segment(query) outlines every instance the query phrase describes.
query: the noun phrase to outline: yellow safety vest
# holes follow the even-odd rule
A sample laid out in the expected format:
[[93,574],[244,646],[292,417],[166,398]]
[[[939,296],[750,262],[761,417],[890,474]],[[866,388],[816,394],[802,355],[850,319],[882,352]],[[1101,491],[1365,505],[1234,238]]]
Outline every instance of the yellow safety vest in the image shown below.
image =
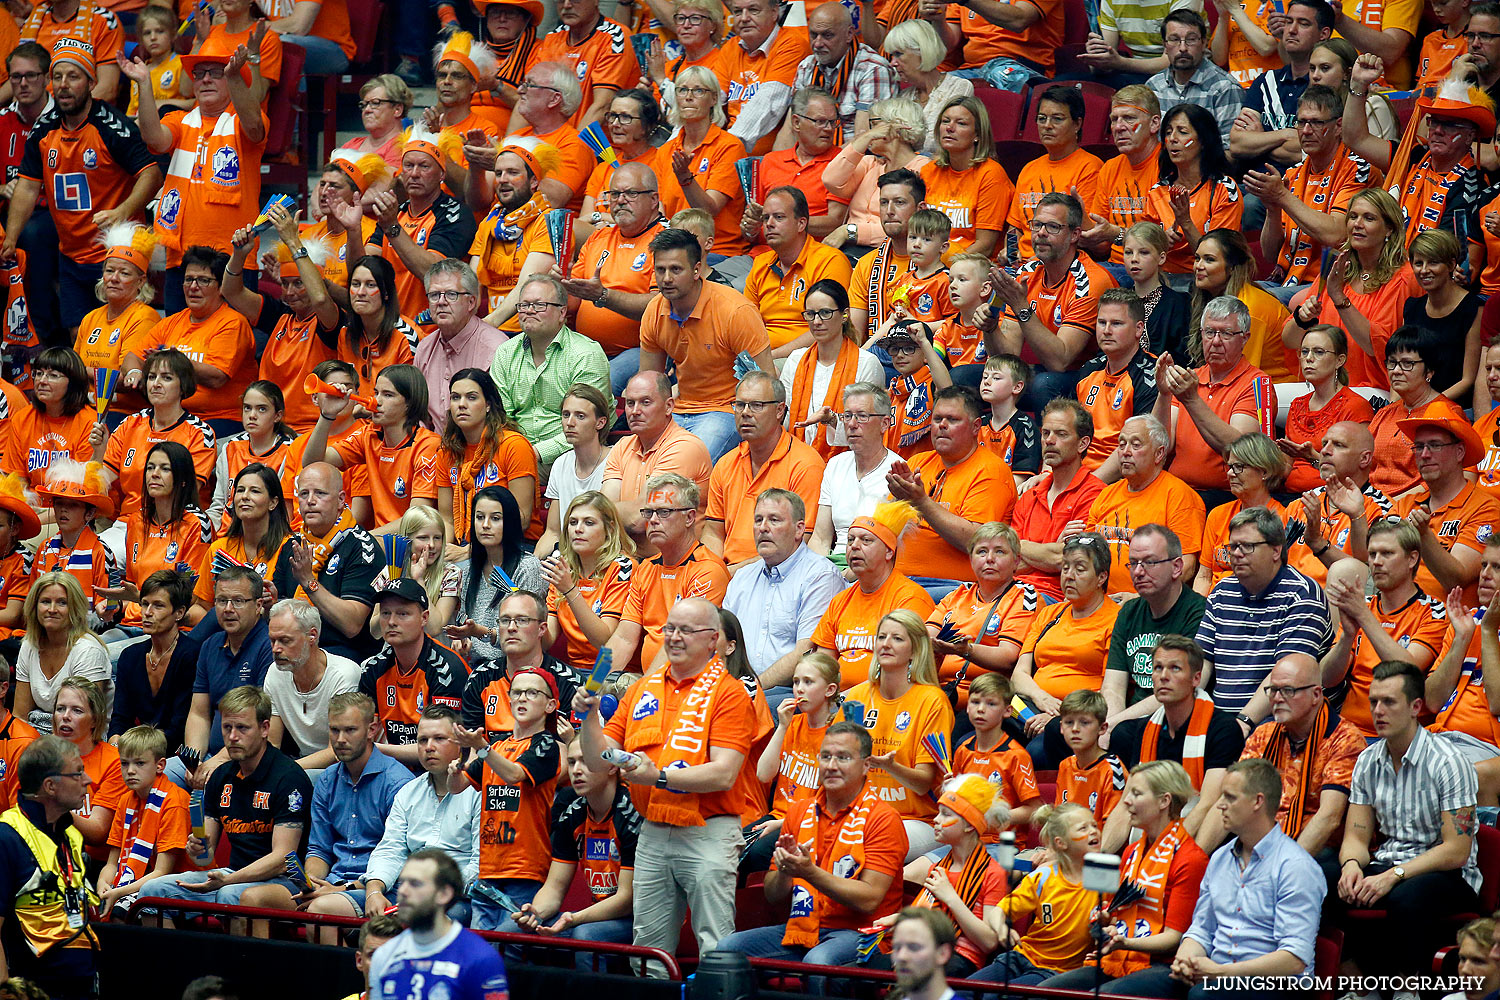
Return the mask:
[[18,888],[14,901],[15,917],[33,954],[39,956],[53,947],[94,949],[98,943],[87,923],[87,912],[83,928],[76,930],[68,925],[64,888],[70,884],[79,890],[90,905],[96,905],[99,900],[88,884],[84,868],[83,839],[80,831],[70,825],[66,832],[69,852],[73,859],[71,879],[59,863],[57,844],[34,824],[18,805],[0,814],[0,822],[15,830],[32,853],[37,867],[29,880]]

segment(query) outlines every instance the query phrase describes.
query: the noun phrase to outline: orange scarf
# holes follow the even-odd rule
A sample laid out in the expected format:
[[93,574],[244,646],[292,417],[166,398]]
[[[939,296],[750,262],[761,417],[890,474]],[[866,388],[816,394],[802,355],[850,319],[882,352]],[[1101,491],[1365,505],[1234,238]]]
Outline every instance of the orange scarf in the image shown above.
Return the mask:
[[[1188,722],[1183,746],[1181,763],[1192,781],[1195,790],[1201,790],[1205,772],[1206,737],[1214,708],[1214,701],[1202,691],[1197,691],[1193,711]],[[1140,753],[1140,763],[1157,760],[1158,739],[1166,721],[1165,707],[1157,709],[1149,719],[1143,732]]]
[[[965,907],[972,911],[984,886],[985,878],[992,860],[981,841],[970,854],[962,869],[955,888]],[[940,909],[951,914],[949,908],[937,900],[930,890],[924,887],[913,901],[912,906]],[[952,869],[953,855],[951,851],[936,863],[935,868],[947,872]]]
[[481,453],[482,442],[475,444],[466,446],[465,457],[459,472],[457,484],[453,486],[453,522],[457,544],[468,544],[468,535],[471,524],[473,499],[481,489],[499,482],[498,475],[493,478],[481,474],[487,472],[486,467],[493,463],[495,453]]
[[[848,879],[856,879],[863,870],[865,828],[871,809],[880,801],[878,792],[868,780],[861,795],[841,817],[829,817],[834,823],[826,843],[819,841],[819,819],[825,807],[825,795],[821,790],[804,813],[797,831],[797,839],[809,852],[819,867]],[[819,944],[819,933],[823,914],[836,904],[805,880],[793,880],[790,913],[782,943],[787,947],[811,948]]]
[[[705,737],[716,701],[727,685],[740,683],[726,669],[722,660],[717,655],[693,681],[691,688],[675,711],[669,710],[666,683],[667,665],[655,670],[641,682],[641,694],[627,726],[625,749],[632,752],[654,747],[658,748],[653,759],[659,768],[696,765],[708,762],[709,744]],[[646,820],[681,827],[700,827],[706,824],[699,807],[699,795],[692,793],[652,789],[645,812]]]
[[[851,340],[843,337],[828,387],[821,406],[835,408],[841,404],[843,388],[856,381],[859,347]],[[806,348],[794,375],[791,410],[793,423],[805,419],[809,409],[810,399],[818,361],[818,348],[814,345]],[[825,461],[834,454],[835,448],[828,439],[830,430],[826,425],[820,425],[811,445]]]
[[[1330,729],[1330,707],[1324,700],[1315,716],[1312,731],[1302,751],[1302,763],[1292,799],[1288,804],[1288,817],[1283,825],[1291,837],[1300,836],[1305,818],[1305,806],[1310,778],[1324,740]],[[1282,773],[1287,773],[1294,765],[1295,754],[1284,725],[1275,724],[1263,755]]]
[[167,802],[169,785],[165,776],[158,776],[152,786],[144,806],[132,792],[125,797],[124,840],[127,847],[123,845],[113,886],[118,887],[136,882],[146,876],[151,861],[155,855],[160,832],[163,808]]
[[[357,527],[350,510],[346,507],[342,510],[338,521],[324,538],[320,539],[304,530],[303,536],[310,546],[313,560],[313,574],[315,578],[324,571],[334,550],[341,541],[344,533]],[[295,596],[310,602],[310,597],[299,585]]]
[[[1165,895],[1168,877],[1178,848],[1191,839],[1180,820],[1173,820],[1148,849],[1142,839],[1131,845],[1122,869],[1129,880],[1146,891],[1142,898],[1109,915],[1126,936],[1136,938],[1157,934],[1163,930],[1165,918]],[[1103,972],[1113,979],[1147,968],[1151,963],[1150,955],[1141,952],[1116,949],[1103,957]]]

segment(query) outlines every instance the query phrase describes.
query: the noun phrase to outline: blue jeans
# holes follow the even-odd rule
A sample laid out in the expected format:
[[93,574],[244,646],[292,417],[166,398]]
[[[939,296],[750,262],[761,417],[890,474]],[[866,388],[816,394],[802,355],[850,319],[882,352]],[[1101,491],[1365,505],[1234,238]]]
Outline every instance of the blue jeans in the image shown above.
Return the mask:
[[1285,285],[1278,285],[1268,281],[1256,282],[1262,289],[1270,294],[1284,305],[1290,308],[1291,299],[1298,293],[1307,288],[1309,284],[1297,283]]
[[[783,946],[782,941],[786,929],[783,924],[736,932],[720,940],[716,950],[741,952],[748,956],[800,962],[812,965],[841,966],[853,964],[858,952],[859,932],[853,929],[819,930],[819,944],[809,949]],[[807,983],[808,992],[818,994],[824,993],[825,980],[820,977],[810,977]]]
[[639,371],[640,348],[636,347],[625,349],[615,356],[609,359],[611,387],[613,395],[617,398],[621,396],[630,378]]
[[715,463],[725,454],[737,446],[740,440],[735,421],[731,413],[723,411],[710,411],[701,413],[689,414],[680,412],[674,413],[673,418],[678,425],[701,439],[709,452],[711,463]]
[[284,44],[292,44],[303,48],[307,54],[303,72],[307,76],[324,76],[342,73],[349,65],[348,58],[337,44],[327,39],[310,35],[283,34],[281,37]]
[[910,578],[925,590],[935,603],[939,603],[957,589],[960,585],[959,581],[947,579],[918,576],[914,576]]
[[1024,391],[1021,408],[1034,412],[1040,413],[1048,402],[1059,397],[1073,398],[1079,378],[1078,372],[1053,372],[1038,367],[1033,373],[1031,382]]
[[1114,279],[1119,287],[1127,289],[1134,289],[1133,280],[1123,264],[1117,264],[1112,261],[1106,261],[1099,264]]
[[1062,971],[1045,969],[1034,964],[1019,951],[1008,951],[1000,954],[994,962],[974,974],[973,978],[981,981],[1007,983],[1013,985],[1037,985]]
[[[486,898],[478,891],[472,891],[471,895],[472,911],[472,926],[477,930],[497,930],[509,919],[510,912],[501,905]],[[485,879],[484,883],[509,897],[516,907],[530,903],[542,886],[543,882],[521,879]]]
[[138,899],[189,900],[218,903],[224,905],[238,905],[243,894],[250,888],[265,885],[280,885],[294,896],[300,891],[288,878],[280,877],[262,882],[240,883],[223,886],[211,894],[193,891],[178,883],[195,884],[205,882],[210,871],[229,873],[229,869],[221,868],[162,876],[148,881],[142,885],[137,894]]
[[61,325],[67,329],[76,329],[85,315],[100,304],[95,296],[95,288],[102,276],[103,263],[78,263],[63,255],[59,255],[59,303]]
[[[633,924],[630,916],[615,919],[578,924],[552,937],[590,942],[630,944],[633,938]],[[581,972],[593,972],[596,953],[588,951],[576,951],[574,961],[575,969]],[[509,914],[496,930],[506,933],[526,933]],[[519,952],[517,948],[506,946],[506,958],[510,960],[512,951]],[[518,954],[514,960],[521,960]]]
[[983,81],[998,89],[1019,92],[1025,88],[1033,77],[1043,75],[1030,67],[1011,58],[999,57],[977,67],[972,67],[951,71],[959,78]]

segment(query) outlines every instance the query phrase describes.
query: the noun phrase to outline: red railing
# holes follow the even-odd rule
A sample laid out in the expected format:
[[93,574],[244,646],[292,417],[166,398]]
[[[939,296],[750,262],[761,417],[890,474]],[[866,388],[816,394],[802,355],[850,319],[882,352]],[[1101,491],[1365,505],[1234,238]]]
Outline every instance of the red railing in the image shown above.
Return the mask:
[[[763,983],[769,978],[785,977],[841,979],[847,981],[880,984],[883,988],[894,984],[896,977],[892,971],[874,970],[856,966],[826,966],[763,958],[751,958],[750,963]],[[1010,985],[1000,982],[949,979],[948,984],[956,993],[978,995],[987,993],[1044,998],[1052,1000],[1095,1000],[1095,992],[1047,988],[1042,986]]]
[[[273,921],[287,924],[355,928],[365,924],[365,918],[360,917],[223,904],[192,900],[137,899],[128,907],[126,923],[138,924],[144,912],[174,911],[226,918]],[[607,942],[599,942],[535,935],[482,931],[475,931],[484,939],[500,944],[536,950],[564,953],[586,952],[594,955],[596,968],[600,957],[614,956],[632,960],[654,961],[664,966],[669,980],[682,981],[681,968],[676,958],[662,949]]]

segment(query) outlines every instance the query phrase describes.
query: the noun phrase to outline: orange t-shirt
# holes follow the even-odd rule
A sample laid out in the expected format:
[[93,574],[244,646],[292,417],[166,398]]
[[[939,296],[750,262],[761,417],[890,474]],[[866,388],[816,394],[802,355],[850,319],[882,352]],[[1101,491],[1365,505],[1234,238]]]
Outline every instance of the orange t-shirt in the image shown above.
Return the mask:
[[68,21],[54,20],[52,3],[42,3],[34,7],[19,31],[20,40],[34,40],[50,52],[54,52],[58,41],[65,38],[85,42],[91,47],[97,65],[112,63],[123,48],[124,38],[123,27],[113,11],[103,6],[80,4],[73,18]]
[[[244,133],[244,127],[231,106],[212,120],[204,120],[197,106],[187,113],[168,111],[163,118],[163,126],[172,136],[172,148],[168,155],[167,186],[157,205],[154,225],[159,238],[166,247],[166,266],[180,266],[184,249],[192,245],[206,245],[227,253],[231,251],[233,233],[252,224],[260,211],[261,163],[267,141],[250,142]],[[262,112],[261,128],[268,128],[269,120]],[[268,39],[277,37],[274,31],[266,32]]]
[[[1201,234],[1219,228],[1241,229],[1243,200],[1236,184],[1231,178],[1225,178],[1205,180],[1189,194],[1190,216]],[[1145,219],[1157,222],[1170,234],[1174,228],[1175,214],[1170,205],[1170,184],[1161,180],[1147,192]],[[1170,246],[1163,270],[1173,274],[1191,273],[1194,248],[1181,238]]]
[[[1046,272],[1041,262],[1033,257],[1018,268],[1017,279],[1025,286],[1027,298],[1044,326],[1056,334],[1063,326],[1079,327],[1090,336],[1080,356],[1087,357],[1091,354],[1099,296],[1105,290],[1116,287],[1114,280],[1106,271],[1085,254],[1078,253],[1062,279],[1056,285],[1048,286]],[[1035,354],[1027,344],[1022,351],[1022,359],[1035,366],[1041,367]],[[1015,314],[1007,308],[1006,316],[1013,319]]]
[[1013,32],[989,21],[974,10],[957,3],[948,4],[947,20],[958,25],[962,37],[967,40],[963,47],[963,67],[977,67],[1001,57],[1017,60],[1040,69],[1043,76],[1050,76],[1055,64],[1056,51],[1064,44],[1064,6],[1061,0],[1025,0],[1041,14],[1041,19],[1023,32]]
[[[901,908],[903,885],[901,873],[909,843],[900,814],[882,801],[875,803],[864,819],[858,838],[863,852],[862,868],[843,874],[844,868],[854,862],[846,844],[840,841],[843,823],[850,821],[859,799],[838,814],[828,811],[825,798],[820,792],[814,797],[797,801],[789,809],[782,830],[796,835],[800,841],[809,809],[814,811],[814,832],[811,841],[803,844],[817,867],[845,878],[857,878],[862,871],[873,871],[890,876],[890,882],[883,897],[867,912],[853,908],[813,889],[820,899],[811,904],[817,909],[819,930],[855,930],[875,919],[892,915]],[[879,772],[872,770],[866,780],[873,785]]]
[[806,713],[798,712],[789,720],[783,739],[778,774],[773,786],[770,813],[774,817],[784,819],[793,803],[814,797],[821,786],[821,771],[817,760],[828,725],[812,726]]
[[960,365],[985,364],[988,358],[983,331],[977,327],[964,324],[960,316],[955,314],[943,320],[933,333],[933,344],[944,357],[950,369]]
[[333,447],[346,465],[364,465],[368,479],[370,499],[375,525],[389,525],[398,521],[415,500],[430,500],[435,505],[440,484],[436,470],[440,454],[446,454],[437,433],[418,426],[397,445],[388,447],[383,436],[373,424],[365,424],[361,434],[346,437]]
[[286,312],[278,320],[259,359],[258,378],[273,382],[282,388],[285,405],[284,420],[299,433],[309,432],[318,421],[319,411],[303,388],[304,379],[317,365],[335,358],[335,353],[319,335],[316,314],[299,321],[292,312]]
[[[956,319],[958,312],[950,297],[950,272],[942,266],[926,278],[919,277],[914,268],[909,267],[909,258],[890,255],[890,260],[907,262],[905,271],[900,276],[888,281],[885,296],[886,302],[903,302],[909,317],[933,325],[949,319]],[[870,264],[864,267],[862,280],[852,274],[847,286],[852,290],[868,292],[868,285],[873,267],[873,257],[867,255],[860,260],[870,259]],[[982,360],[984,353],[981,338],[978,353]],[[851,305],[861,301],[851,294]],[[952,355],[950,351],[950,364],[960,363],[951,360]],[[878,324],[872,324],[872,328],[878,328]]]
[[[81,807],[73,811],[76,816],[88,818],[95,808],[106,808],[117,811],[123,797],[130,794],[124,784],[120,768],[118,751],[112,744],[100,741],[89,753],[82,756],[83,768],[90,778],[91,784]],[[100,861],[108,857],[108,848],[102,845],[84,847],[90,857]]]
[[694,482],[702,493],[707,491],[710,483],[712,467],[706,447],[700,439],[670,420],[652,448],[643,451],[638,435],[629,435],[615,444],[607,455],[603,482],[620,481],[620,502],[637,502],[644,494],[645,483],[658,473],[675,472]]
[[[1432,664],[1436,664],[1438,656],[1448,643],[1450,628],[1443,600],[1429,597],[1419,589],[1403,606],[1389,611],[1384,608],[1378,594],[1367,599],[1370,610],[1376,617],[1381,628],[1404,649],[1423,646],[1433,655]],[[1369,691],[1374,668],[1383,660],[1362,629],[1355,637],[1346,676],[1347,690],[1339,715],[1357,727],[1366,738],[1377,738],[1370,712]]]
[[[1122,153],[1104,162],[1099,172],[1093,204],[1087,206],[1089,211],[1106,218],[1109,223],[1124,230],[1145,218],[1149,193],[1159,180],[1158,146],[1154,144],[1150,152],[1138,166],[1132,165],[1129,158]],[[1111,263],[1123,264],[1123,248],[1120,243],[1111,246]]]
[[[780,83],[789,88],[794,84],[800,62],[812,52],[806,27],[777,26],[768,41],[758,48],[749,52],[737,38],[727,38],[718,46],[716,56],[711,65],[726,96],[725,110],[730,124],[736,123],[742,109],[765,83]],[[755,144],[752,154],[762,155],[771,151],[777,130],[774,122],[767,133]],[[737,228],[739,216],[734,219]]]
[[[594,230],[580,251],[572,271],[574,278],[592,278],[597,273],[605,288],[629,294],[655,293],[654,258],[649,248],[650,241],[664,228],[658,221],[635,237],[628,237],[617,226],[602,226]],[[580,300],[575,324],[577,329],[584,331],[612,357],[640,344],[640,322],[586,300]]]
[[1087,518],[1090,530],[1100,532],[1110,544],[1112,558],[1108,588],[1110,593],[1135,593],[1135,588],[1126,565],[1130,540],[1135,528],[1151,523],[1162,524],[1173,530],[1180,540],[1184,554],[1197,556],[1206,520],[1205,504],[1199,494],[1175,475],[1162,470],[1142,491],[1132,491],[1127,480],[1122,479],[1105,487],[1094,501]]
[[847,255],[807,235],[793,265],[783,271],[775,251],[768,251],[756,257],[745,283],[745,296],[758,310],[763,320],[773,348],[780,347],[808,332],[807,323],[802,319],[803,301],[808,289],[822,279],[832,279],[847,288],[853,273]]
[[752,462],[748,444],[742,442],[718,460],[711,476],[705,516],[708,520],[720,522],[724,528],[723,556],[726,563],[732,564],[754,559],[757,551],[753,530],[753,518],[756,499],[762,491],[774,487],[789,489],[801,497],[807,509],[817,509],[825,465],[821,456],[797,436],[783,430],[770,457],[757,472],[752,472]]
[[[151,856],[146,862],[146,871],[150,872],[161,855],[186,848],[190,831],[190,801],[187,792],[170,782],[165,775],[159,775],[153,783],[151,791],[160,792],[165,798],[159,813],[160,818],[155,839],[151,845]],[[122,857],[130,854],[137,838],[141,833],[142,821],[146,813],[146,803],[127,788],[120,797],[107,839],[107,847],[120,848]],[[111,876],[111,885],[116,884],[116,876]],[[127,813],[130,817],[130,823],[127,827]]]
[[8,447],[4,463],[5,470],[25,475],[32,487],[44,485],[48,468],[53,462],[70,459],[82,462],[91,460],[93,451],[89,439],[97,417],[94,410],[87,406],[71,416],[50,417],[29,403],[12,413],[5,435]]
[[1071,602],[1064,601],[1038,610],[1021,650],[1023,655],[1029,653],[1033,655],[1032,677],[1039,687],[1059,700],[1075,689],[1100,690],[1113,627],[1120,606],[1106,596],[1097,608],[1086,617],[1078,618]]
[[[970,456],[949,467],[936,452],[922,452],[907,460],[912,473],[921,480],[927,493],[949,512],[976,524],[998,521],[1009,522],[1017,498],[1012,471],[988,448],[977,446]],[[939,536],[935,529],[925,522],[899,547],[895,570],[905,575],[974,582],[974,574],[968,555]]]
[[[1437,711],[1437,720],[1430,728],[1434,731],[1464,732],[1487,743],[1500,744],[1500,722],[1491,711],[1487,694],[1484,689],[1481,664],[1483,635],[1477,627],[1464,656],[1454,691]],[[1439,654],[1439,661],[1449,653],[1454,637],[1450,628]],[[0,748],[4,748],[4,742],[0,740]],[[1484,609],[1478,609],[1481,616]],[[6,759],[12,759],[7,752]]]
[[894,418],[893,424],[887,433],[887,447],[908,460],[930,447],[931,407],[933,380],[929,366],[925,365],[910,375],[896,375],[888,385]]
[[636,564],[620,620],[633,622],[641,627],[640,663],[647,668],[654,662],[663,645],[662,630],[671,607],[685,598],[703,598],[721,606],[727,592],[729,574],[724,560],[700,543],[679,563],[668,567],[660,554]]
[[1097,469],[1115,451],[1124,422],[1135,416],[1150,413],[1156,401],[1155,357],[1144,350],[1136,350],[1124,368],[1117,372],[1111,372],[1109,359],[1102,354],[1082,366],[1083,376],[1078,382],[1075,390],[1078,401],[1089,413],[1093,421],[1094,433],[1083,461],[1084,467],[1090,471]]
[[1488,412],[1477,417],[1473,425],[1477,434],[1486,447],[1486,453],[1477,466],[1479,474],[1477,482],[1480,488],[1500,496],[1500,408],[1493,408]]
[[1075,191],[1081,205],[1088,206],[1094,203],[1103,163],[1101,158],[1079,147],[1057,161],[1047,154],[1031,161],[1023,167],[1015,183],[1015,196],[1007,217],[1008,224],[1019,231],[1019,257],[1026,260],[1033,256],[1030,222],[1039,201],[1046,193]]
[[924,617],[930,615],[935,605],[925,590],[900,573],[893,572],[875,592],[868,593],[857,583],[836,594],[811,637],[813,646],[833,653],[840,663],[840,689],[846,691],[868,679],[879,621],[887,613],[898,608],[906,608]]
[[[144,511],[136,511],[126,518],[124,578],[139,589],[150,575],[159,570],[175,570],[199,579],[207,573],[209,549],[214,537],[214,526],[208,515],[195,507],[189,507],[180,520],[168,525],[147,524]],[[122,625],[140,628],[142,620],[141,606],[135,602],[125,602]]]
[[[121,369],[126,343],[144,334],[161,321],[160,315],[148,304],[134,300],[114,319],[108,318],[109,306],[102,306],[86,314],[80,322],[74,348],[91,372],[96,368]],[[116,409],[123,406],[117,396],[110,409]]]
[[[622,555],[603,568],[599,578],[574,578],[581,598],[590,602],[595,614],[601,618],[618,622],[623,614],[636,562],[627,555]],[[567,601],[553,587],[547,594],[547,614],[557,617],[558,637],[550,649],[551,655],[568,664],[588,664],[596,657],[597,647],[587,639]]]
[[212,479],[217,456],[215,434],[205,421],[187,412],[179,421],[164,431],[157,431],[152,424],[152,410],[146,409],[127,417],[113,432],[106,447],[104,463],[118,477],[111,494],[120,502],[117,517],[122,519],[140,508],[144,493],[143,480],[146,457],[155,444],[166,441],[175,441],[185,446],[193,459],[194,467],[199,479],[201,497]]
[[[974,164],[962,172],[932,161],[921,168],[920,175],[927,187],[926,206],[944,213],[950,220],[950,256],[965,252],[974,241],[979,230],[994,231],[1003,235],[1010,206],[1015,197],[1015,188],[1002,166],[992,158]],[[1004,251],[1004,239],[996,244],[995,254]]]
[[756,358],[770,347],[769,337],[757,307],[730,287],[705,281],[693,311],[681,322],[674,318],[666,299],[658,295],[649,302],[641,320],[641,350],[664,354],[676,363],[678,382],[677,413],[728,412],[736,391],[734,360],[741,351]]
[[[1292,195],[1314,210],[1330,216],[1346,214],[1351,197],[1361,190],[1380,184],[1381,172],[1341,145],[1326,170],[1314,173],[1308,158],[1288,169],[1284,177]],[[1283,241],[1278,263],[1284,283],[1310,283],[1316,281],[1320,272],[1322,247],[1286,213],[1282,210]]]
[[265,579],[269,579],[277,567],[282,550],[271,554],[266,561],[252,560],[246,553],[243,538],[232,538],[224,536],[216,539],[211,543],[203,563],[205,572],[199,576],[194,588],[194,598],[207,606],[211,606],[214,598],[213,592],[214,576],[212,569],[214,553],[221,551],[237,562],[251,566]]
[[[1230,520],[1245,508],[1243,501],[1234,500],[1216,507],[1207,514],[1200,552],[1200,566],[1207,566],[1212,574],[1210,589],[1232,574],[1228,550]],[[1272,497],[1265,507],[1285,522],[1294,514]],[[1301,513],[1300,504],[1296,510],[1297,515]]]
[[[941,771],[942,766],[923,743],[923,737],[931,733],[942,733],[945,739],[952,733],[955,715],[942,689],[936,685],[912,684],[905,693],[894,699],[882,697],[878,680],[867,680],[846,692],[846,703],[853,702],[864,706],[864,726],[869,731],[875,756],[895,752],[895,762],[906,767],[931,764]],[[867,779],[877,790],[882,800],[889,803],[903,819],[929,821],[936,815],[937,803],[929,796],[916,794],[884,770],[871,768]],[[794,829],[788,821],[783,830]]]
[[1071,755],[1061,760],[1057,772],[1057,803],[1076,802],[1091,810],[1101,827],[1121,799],[1129,773],[1123,762],[1114,754],[1106,752],[1091,765],[1080,769],[1076,756]]
[[126,344],[125,350],[143,358],[152,350],[174,348],[186,354],[190,360],[216,369],[228,377],[226,384],[213,389],[203,386],[182,404],[188,412],[205,419],[238,420],[241,414],[241,399],[245,390],[258,374],[252,329],[244,317],[226,302],[203,320],[196,320],[187,308],[172,315],[134,337]]
[[[1283,64],[1276,51],[1262,56],[1247,39],[1231,18],[1221,16],[1219,30],[1228,31],[1228,71],[1231,78],[1243,88],[1249,88],[1263,73],[1281,68]],[[1267,23],[1270,16],[1283,8],[1273,0],[1260,0],[1260,3],[1246,2],[1240,5],[1247,17],[1259,28],[1269,34]]]
[[[1404,324],[1404,308],[1407,300],[1423,294],[1409,265],[1403,265],[1391,279],[1374,292],[1362,293],[1349,290],[1347,294],[1356,311],[1368,319],[1374,355],[1368,355],[1356,345],[1351,345],[1346,365],[1350,386],[1371,387],[1389,391],[1389,384],[1385,369],[1385,346],[1394,331]],[[1324,295],[1318,318],[1319,323],[1343,327],[1331,297]],[[1318,289],[1316,285],[1295,295],[1290,306],[1294,309]]]
[[1388,496],[1395,497],[1418,486],[1421,481],[1417,473],[1412,443],[1398,425],[1401,420],[1421,417],[1448,418],[1466,422],[1462,408],[1442,394],[1425,404],[1409,409],[1398,396],[1379,410],[1370,421],[1369,428],[1373,438],[1374,467],[1370,471],[1370,482]]
[[[486,879],[519,879],[537,882],[545,881],[551,861],[550,815],[559,773],[559,748],[556,737],[543,731],[520,739],[513,735],[492,746],[490,752],[522,767],[523,779],[512,784],[504,781],[485,763],[478,763],[482,811],[479,844],[479,877]],[[469,777],[475,777],[472,764]]]
[[17,803],[19,781],[18,758],[28,744],[39,736],[39,732],[25,721],[5,710],[6,721],[0,728],[0,761],[4,766],[0,768],[0,808],[9,809]]
[[[1003,732],[997,745],[990,750],[979,750],[977,733],[971,733],[953,750],[953,774],[977,774],[993,782],[998,781],[1007,801],[1013,808],[1041,798],[1030,756],[1023,746]],[[991,830],[982,839],[988,843],[998,843],[1000,830]]]
[[[1500,499],[1467,480],[1457,496],[1445,506],[1432,509],[1430,527],[1441,545],[1451,553],[1458,545],[1482,553],[1500,519]],[[1424,593],[1439,602],[1445,599],[1448,590],[1437,581],[1424,561],[1417,569],[1415,582]],[[1417,504],[1430,503],[1430,492],[1425,485],[1396,501],[1395,518],[1406,519]],[[1477,580],[1464,588],[1465,603],[1476,604]]]
[[1448,76],[1454,59],[1467,51],[1467,44],[1462,34],[1449,37],[1446,29],[1441,27],[1430,32],[1423,38],[1417,62],[1417,88],[1437,86]]
[[[1277,401],[1270,377],[1242,358],[1221,380],[1215,381],[1207,365],[1197,369],[1200,397],[1221,420],[1229,422],[1235,414],[1247,414],[1255,418],[1257,431],[1273,436]],[[1201,489],[1227,489],[1228,476],[1223,457],[1205,439],[1180,401],[1174,399],[1175,446],[1168,470],[1188,484]]]
[[[745,195],[736,166],[737,161],[745,156],[745,146],[723,129],[715,125],[710,127],[704,141],[689,152],[689,171],[695,175],[699,186],[706,192],[719,192],[729,199],[715,218],[714,252],[728,256],[744,255],[750,250],[749,243],[739,230],[745,207]],[[690,206],[673,170],[658,170],[661,210],[667,218]],[[684,149],[685,135],[681,131],[659,150],[657,163],[670,167],[675,152]]]
[[[1006,641],[1020,648],[1025,641],[1040,603],[1036,590],[1028,584],[1012,581],[998,596],[986,599],[981,597],[977,583],[965,584],[946,596],[927,617],[927,624],[939,628],[948,621],[976,645],[995,647]],[[958,708],[966,708],[971,682],[989,671],[976,663],[970,662],[964,679],[957,685]],[[945,685],[956,679],[965,661],[956,656],[943,656],[938,660],[939,680]]]
[[575,128],[580,126],[590,105],[594,87],[612,88],[617,91],[635,86],[641,79],[640,67],[635,58],[630,32],[623,24],[600,16],[594,29],[582,44],[575,44],[569,40],[570,28],[562,24],[539,40],[532,56],[530,67],[545,62],[561,63],[574,71],[583,93],[583,98],[568,123]]

